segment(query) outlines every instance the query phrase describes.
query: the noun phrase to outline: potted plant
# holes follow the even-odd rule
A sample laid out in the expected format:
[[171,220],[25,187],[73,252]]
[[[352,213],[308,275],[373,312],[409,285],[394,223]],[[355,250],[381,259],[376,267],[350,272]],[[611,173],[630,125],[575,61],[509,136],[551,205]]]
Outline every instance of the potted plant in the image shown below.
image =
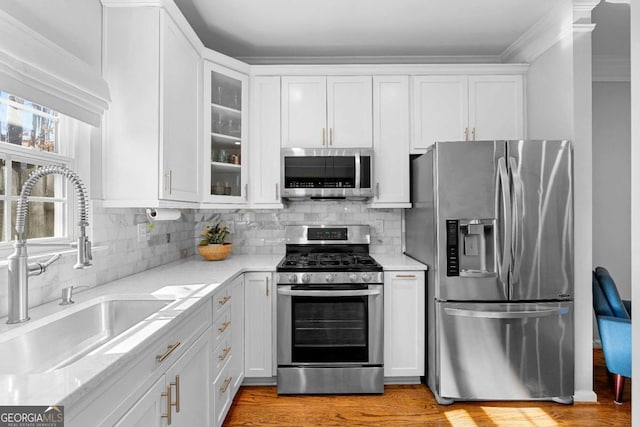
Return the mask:
[[229,232],[228,226],[222,226],[219,222],[214,224],[212,223],[206,226],[203,232],[198,248],[200,255],[207,260],[221,260],[227,257],[231,251],[232,247],[232,243],[224,242]]

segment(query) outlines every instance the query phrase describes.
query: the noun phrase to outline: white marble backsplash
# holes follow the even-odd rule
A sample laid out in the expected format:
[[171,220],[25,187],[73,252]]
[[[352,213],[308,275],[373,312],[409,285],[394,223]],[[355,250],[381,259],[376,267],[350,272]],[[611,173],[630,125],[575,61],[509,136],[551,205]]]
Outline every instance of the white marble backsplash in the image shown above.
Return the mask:
[[[138,242],[137,223],[149,223],[144,209],[125,209],[103,208],[101,201],[91,201],[90,206],[91,212],[90,216],[89,237],[93,245],[100,247],[93,251],[93,267],[85,270],[74,270],[76,252],[65,254],[42,275],[29,277],[29,306],[31,307],[59,299],[62,287],[86,285],[92,287],[104,284],[178,259],[195,254],[193,211],[183,209],[181,218],[177,221],[155,222],[149,241]],[[8,275],[6,266],[0,266],[0,317],[6,316],[8,308]]]
[[[399,254],[401,250],[401,209],[370,209],[365,202],[345,201],[322,201],[292,202],[283,209],[271,210],[182,210],[182,216],[178,221],[155,222],[149,241],[138,242],[137,224],[148,222],[144,209],[126,209],[104,208],[101,201],[91,201],[91,208],[89,235],[93,245],[101,247],[93,252],[93,267],[86,270],[74,270],[75,252],[66,253],[43,274],[29,278],[29,307],[35,306],[59,299],[62,287],[83,285],[94,287],[197,253],[196,249],[200,234],[209,220],[216,218],[233,228],[233,233],[226,239],[234,244],[234,254],[284,254],[284,229],[286,225],[355,224],[367,224],[371,226],[372,239],[370,249],[371,254]],[[7,270],[4,264],[0,269],[0,317],[7,316],[8,304]]]
[[233,252],[244,254],[285,254],[284,231],[286,225],[317,225],[368,224],[371,228],[370,254],[397,254],[401,253],[402,237],[402,209],[370,209],[366,202],[350,201],[303,201],[286,204],[284,209],[264,210],[201,210],[196,212],[196,237],[198,237],[208,222],[213,219],[231,227],[234,231],[226,240],[234,244]]

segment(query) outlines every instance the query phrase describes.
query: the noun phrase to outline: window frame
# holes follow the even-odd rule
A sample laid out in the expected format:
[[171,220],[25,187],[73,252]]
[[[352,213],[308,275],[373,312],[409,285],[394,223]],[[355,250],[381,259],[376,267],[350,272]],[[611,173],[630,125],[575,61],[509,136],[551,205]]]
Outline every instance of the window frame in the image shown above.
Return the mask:
[[[7,143],[0,143],[0,158],[5,161],[5,194],[0,195],[0,200],[4,201],[4,213],[2,222],[3,234],[7,237],[7,241],[0,241],[0,259],[9,255],[12,251],[15,238],[15,229],[11,228],[12,217],[11,212],[11,203],[19,199],[19,195],[9,195],[12,181],[11,162],[20,162],[43,165],[60,164],[72,169],[75,162],[74,158],[55,153],[19,146]],[[76,216],[72,209],[74,202],[74,196],[69,183],[66,179],[61,179],[56,185],[56,191],[60,191],[61,196],[52,198],[48,197],[30,197],[29,200],[36,202],[40,201],[62,203],[56,207],[56,219],[60,215],[62,219],[55,221],[55,236],[28,239],[27,242],[43,245],[69,245],[74,239],[74,231],[73,222]],[[51,248],[45,249],[41,250],[35,249],[30,253],[50,252]]]

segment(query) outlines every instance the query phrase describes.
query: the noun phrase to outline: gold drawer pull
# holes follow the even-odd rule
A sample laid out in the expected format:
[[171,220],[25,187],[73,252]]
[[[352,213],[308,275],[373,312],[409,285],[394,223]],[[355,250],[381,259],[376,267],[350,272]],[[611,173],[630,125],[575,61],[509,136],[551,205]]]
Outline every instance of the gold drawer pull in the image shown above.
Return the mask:
[[227,378],[226,379],[224,383],[220,388],[220,392],[224,394],[227,390],[231,382],[233,377],[231,376]]
[[156,360],[159,362],[163,362],[177,347],[181,344],[180,341],[176,341],[174,344],[171,344],[167,346],[167,350],[164,354],[158,355],[156,355]]
[[227,321],[223,323],[221,327],[218,328],[219,333],[223,333],[231,324],[231,321]]
[[167,418],[167,424],[171,426],[172,420],[172,413],[171,408],[173,405],[171,402],[171,385],[167,385],[167,391],[161,393],[161,397],[166,397],[167,401],[167,413],[165,414],[161,414],[162,419],[163,418]]
[[398,278],[416,278],[416,275],[410,274],[399,274],[395,276]]
[[222,352],[219,356],[219,359],[220,361],[225,360],[231,350],[231,347],[225,347]]
[[232,297],[228,295],[218,301],[219,307],[220,307],[226,304],[231,298]]

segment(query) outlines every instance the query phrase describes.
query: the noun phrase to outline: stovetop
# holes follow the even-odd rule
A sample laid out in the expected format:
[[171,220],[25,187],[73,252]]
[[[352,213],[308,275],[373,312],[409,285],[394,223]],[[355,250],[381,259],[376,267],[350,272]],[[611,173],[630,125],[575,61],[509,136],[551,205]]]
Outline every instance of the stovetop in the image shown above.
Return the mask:
[[383,267],[374,260],[370,255],[361,253],[321,252],[305,252],[301,253],[288,253],[277,266],[277,271],[286,272],[321,272],[328,271],[345,272],[382,271]]

